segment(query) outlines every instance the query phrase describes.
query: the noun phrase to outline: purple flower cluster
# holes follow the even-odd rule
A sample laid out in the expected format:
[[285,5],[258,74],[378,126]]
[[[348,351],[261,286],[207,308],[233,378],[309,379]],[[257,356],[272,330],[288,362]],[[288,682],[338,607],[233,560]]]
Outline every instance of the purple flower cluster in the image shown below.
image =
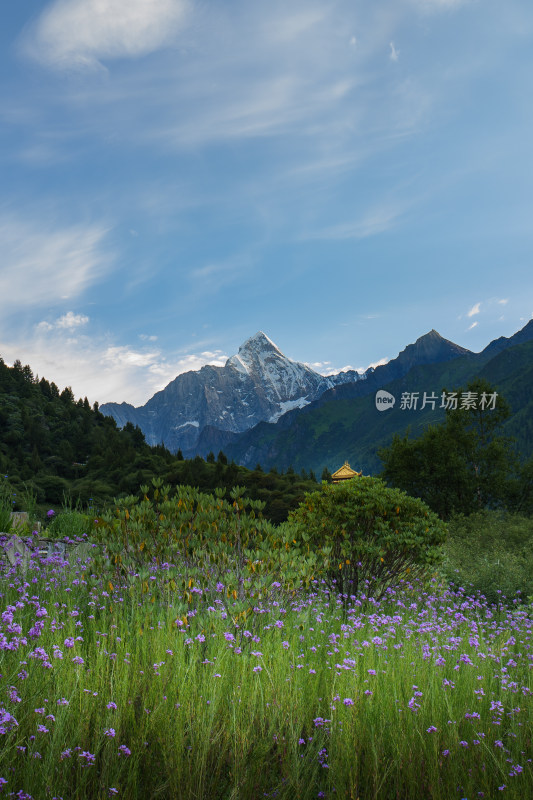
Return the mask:
[[[21,737],[17,758],[42,758],[32,749],[37,741],[44,757],[64,719],[97,707],[102,722],[75,747],[63,749],[60,760],[73,759],[90,772],[104,746],[107,758],[124,759],[145,750],[140,737],[121,744],[121,731],[129,730],[128,707],[134,701],[119,691],[128,681],[141,696],[135,707],[135,718],[144,739],[166,714],[191,715],[188,703],[175,695],[174,675],[186,664],[202,673],[194,714],[210,705],[218,713],[220,696],[237,674],[274,708],[283,692],[272,684],[272,659],[278,658],[277,671],[294,691],[292,696],[310,698],[297,737],[301,758],[316,758],[323,770],[334,771],[333,744],[368,715],[379,713],[385,696],[391,708],[391,720],[398,718],[406,731],[414,732],[426,759],[433,758],[441,763],[477,765],[485,751],[498,760],[501,775],[517,786],[532,772],[526,747],[532,719],[530,671],[533,667],[533,621],[526,610],[491,606],[461,590],[417,593],[412,585],[391,590],[382,602],[363,591],[343,602],[315,582],[310,591],[281,601],[258,602],[243,624],[220,597],[226,588],[220,580],[204,598],[198,592],[185,617],[181,608],[169,609],[166,623],[154,617],[152,586],[158,574],[154,564],[146,607],[141,597],[142,628],[128,629],[129,585],[86,583],[83,569],[66,586],[59,565],[48,564],[46,569],[35,568],[35,576],[8,575],[6,603],[0,617],[0,649],[8,666],[0,717],[0,735]],[[28,704],[34,685],[54,685],[71,699],[36,694],[33,724],[18,712]],[[97,675],[108,669],[112,691],[106,692]],[[138,659],[150,636],[150,660]],[[100,790],[112,797],[119,789],[106,784]],[[390,685],[401,688],[387,697]],[[57,716],[47,713],[51,703]]]

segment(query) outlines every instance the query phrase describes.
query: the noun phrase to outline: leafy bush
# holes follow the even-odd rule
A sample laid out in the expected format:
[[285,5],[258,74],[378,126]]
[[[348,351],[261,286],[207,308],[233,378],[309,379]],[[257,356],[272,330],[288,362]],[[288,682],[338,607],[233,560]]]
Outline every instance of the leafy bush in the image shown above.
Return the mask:
[[485,596],[489,602],[496,602],[504,596],[510,601],[519,591],[525,600],[529,596],[533,596],[533,520],[519,515],[493,511],[483,511],[467,516],[456,516],[449,522],[449,536],[444,549],[445,555],[442,569],[445,578],[466,588],[471,587]]
[[86,515],[74,510],[70,509],[62,512],[56,515],[46,529],[46,535],[48,538],[61,539],[67,537],[73,539],[91,531],[91,519]]
[[157,565],[162,566],[166,577],[166,589],[183,597],[183,610],[191,609],[208,600],[222,602],[230,618],[243,620],[252,612],[255,605],[267,596],[283,571],[285,582],[292,579],[291,588],[295,587],[296,573],[288,567],[291,556],[278,540],[277,529],[261,515],[263,503],[243,498],[243,488],[235,487],[230,494],[230,502],[224,499],[225,490],[217,489],[215,495],[204,494],[192,487],[178,486],[173,497],[169,486],[162,486],[162,479],[152,479],[152,487],[142,486],[143,498],[132,496],[116,501],[114,511],[102,514],[91,538],[104,545],[118,576],[133,582],[135,572],[140,576],[145,591],[151,591],[150,570]]
[[389,586],[408,573],[412,577],[421,576],[442,559],[442,545],[446,537],[446,526],[424,502],[398,489],[389,489],[380,478],[363,477],[336,484],[323,484],[318,491],[307,494],[299,508],[290,514],[288,524],[293,530],[293,541],[307,552],[308,563],[316,568],[315,577],[323,576],[331,590],[347,595],[355,594],[364,580],[374,579],[373,595],[379,598],[383,596]]

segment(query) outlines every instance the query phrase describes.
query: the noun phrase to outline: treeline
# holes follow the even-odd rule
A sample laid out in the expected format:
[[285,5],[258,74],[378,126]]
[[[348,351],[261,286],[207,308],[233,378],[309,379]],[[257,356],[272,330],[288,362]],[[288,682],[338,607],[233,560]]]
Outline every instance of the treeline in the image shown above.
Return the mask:
[[97,402],[91,407],[87,398],[76,400],[70,387],[60,392],[56,384],[34,375],[30,367],[17,361],[9,368],[0,357],[0,472],[13,490],[13,509],[21,508],[28,497],[33,496],[38,504],[61,505],[67,497],[71,502],[100,507],[117,497],[137,493],[140,487],[156,475],[172,485],[192,485],[205,492],[240,485],[246,487],[248,497],[266,502],[264,515],[275,523],[286,519],[289,510],[296,507],[306,492],[316,488],[316,476],[303,472],[297,475],[290,467],[285,473],[263,472],[260,465],[253,471],[229,462],[224,453],[185,461],[180,453],[174,455],[161,445],[154,447],[147,446],[141,429],[129,423],[120,430],[113,419],[100,413]]
[[[528,516],[533,516],[533,458],[523,461],[516,447],[516,440],[504,434],[505,424],[511,413],[508,402],[486,380],[476,379],[468,384],[466,392],[478,397],[496,397],[495,407],[475,405],[467,409],[460,408],[447,410],[445,421],[437,425],[429,425],[420,436],[411,439],[408,430],[403,436],[395,435],[389,445],[377,452],[383,463],[382,476],[388,483],[424,500],[441,518],[447,520],[458,514],[468,515],[487,510],[505,511]],[[462,396],[465,391],[463,387],[456,390],[457,396]]]

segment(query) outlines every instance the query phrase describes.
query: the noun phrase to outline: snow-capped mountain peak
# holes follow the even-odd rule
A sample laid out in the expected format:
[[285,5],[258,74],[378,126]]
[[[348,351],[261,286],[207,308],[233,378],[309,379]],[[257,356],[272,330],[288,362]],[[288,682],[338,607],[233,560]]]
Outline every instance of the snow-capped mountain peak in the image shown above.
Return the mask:
[[261,330],[247,340],[238,348],[238,353],[228,359],[226,365],[234,366],[238,371],[248,373],[264,364],[266,359],[278,357],[284,360],[289,360],[284,356],[276,345]]
[[137,409],[127,405],[105,404],[102,412],[112,415],[120,426],[129,421],[140,426],[149,444],[156,444],[162,441],[172,450],[182,449],[185,454],[197,452],[204,428],[226,432],[239,433],[262,421],[273,421],[294,408],[301,408],[316,399],[326,390],[335,385],[360,378],[356,373],[325,377],[306,365],[286,357],[264,332],[259,331],[240,346],[237,353],[228,359],[224,367],[206,366],[199,370],[178,375],[166,388],[152,397],[145,406]]
[[[172,451],[180,450],[188,456],[217,450],[231,436],[244,432],[262,421],[274,422],[293,409],[302,408],[322,396],[325,391],[346,383],[352,383],[373,377],[374,372],[372,368],[361,374],[351,370],[328,376],[321,375],[305,364],[287,358],[264,332],[259,331],[240,346],[237,353],[228,359],[224,367],[210,365],[178,375],[167,387],[152,397],[143,407],[135,408],[127,404],[108,403],[100,407],[101,412],[112,416],[121,427],[130,421],[142,429],[148,443],[154,445],[162,442]],[[404,350],[388,367],[383,374],[383,383],[405,373],[415,363],[431,363],[460,355],[462,350],[432,331]]]

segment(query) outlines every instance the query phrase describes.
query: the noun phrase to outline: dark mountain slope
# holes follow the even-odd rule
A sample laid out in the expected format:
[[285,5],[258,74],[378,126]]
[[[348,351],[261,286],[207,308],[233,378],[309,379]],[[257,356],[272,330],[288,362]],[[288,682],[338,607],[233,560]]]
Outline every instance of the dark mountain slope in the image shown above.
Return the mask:
[[[366,393],[362,393],[363,383],[338,387],[325,393],[319,400],[297,413],[293,412],[282,417],[275,425],[261,424],[227,445],[227,453],[241,464],[261,463],[266,467],[286,468],[291,463],[295,469],[312,469],[319,475],[325,466],[331,471],[348,459],[353,466],[367,473],[379,471],[381,467],[376,451],[389,443],[394,433],[402,433],[409,427],[414,436],[426,425],[439,422],[445,417],[439,402],[422,410],[420,406],[424,393],[440,395],[443,389],[465,387],[469,381],[478,376],[485,378],[501,392],[511,404],[513,415],[506,425],[506,432],[517,437],[519,449],[525,456],[533,451],[533,409],[531,405],[533,394],[533,341],[503,349],[490,345],[480,354],[468,354],[445,362],[415,366],[402,376],[385,384],[373,377],[364,382]],[[377,411],[374,390],[383,387],[397,398],[394,408],[386,411]],[[400,408],[402,393],[419,393],[418,408],[409,410]],[[504,340],[510,345],[522,339],[533,338],[533,326],[529,323],[517,336]]]

